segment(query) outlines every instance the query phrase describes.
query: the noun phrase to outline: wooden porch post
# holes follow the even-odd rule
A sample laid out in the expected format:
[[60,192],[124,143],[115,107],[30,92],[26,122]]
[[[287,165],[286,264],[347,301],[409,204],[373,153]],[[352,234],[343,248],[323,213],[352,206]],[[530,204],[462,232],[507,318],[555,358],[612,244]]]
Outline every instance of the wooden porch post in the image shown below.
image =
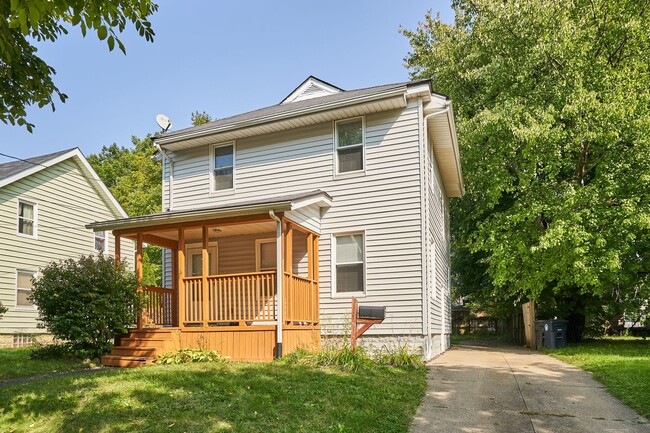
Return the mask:
[[209,263],[208,240],[208,230],[207,226],[202,226],[202,314],[203,326],[207,328],[208,324],[208,306],[209,308],[208,299],[208,283]]
[[121,237],[118,235],[114,235],[115,243],[115,253],[114,257],[117,264],[121,261]]
[[314,322],[320,322],[319,301],[319,235],[313,235],[312,242],[312,259],[313,261],[311,265],[312,269],[312,284],[315,285],[315,290],[312,291],[314,297],[313,302],[314,309],[313,318]]
[[185,285],[184,281],[185,275],[185,245],[184,230],[181,226],[178,230],[177,269],[177,273],[173,278],[177,278],[178,294],[178,313],[179,327],[184,328],[186,306],[185,293]]
[[293,311],[292,304],[294,300],[294,293],[291,275],[293,271],[292,264],[293,229],[293,225],[289,222],[287,222],[287,227],[285,239],[284,257],[285,261],[285,273],[289,274],[289,277],[284,280],[288,283],[283,287],[284,291],[283,298],[283,313],[282,324],[286,323],[292,320],[293,316]]
[[[143,267],[142,244],[142,233],[137,231],[136,240],[136,270],[137,280],[139,284],[142,282],[143,276]],[[142,312],[139,312],[137,316],[137,329],[142,329]]]
[[179,319],[178,315],[179,309],[179,296],[178,271],[178,248],[171,251],[172,270],[171,274],[172,276],[171,286],[172,284],[172,321],[171,325],[175,327],[179,326]]

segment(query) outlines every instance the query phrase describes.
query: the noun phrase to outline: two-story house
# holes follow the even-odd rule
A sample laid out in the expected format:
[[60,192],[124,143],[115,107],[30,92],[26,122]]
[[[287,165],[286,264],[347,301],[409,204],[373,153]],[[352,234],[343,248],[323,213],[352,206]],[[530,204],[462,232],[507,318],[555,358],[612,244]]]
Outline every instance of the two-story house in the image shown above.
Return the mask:
[[[448,348],[450,331],[450,285],[448,200],[464,193],[451,100],[433,91],[429,79],[347,91],[310,76],[279,104],[159,136],[154,140],[163,160],[163,213],[95,223],[88,227],[136,241],[138,252],[144,241],[165,247],[165,288],[151,288],[149,308],[140,325],[144,328],[124,340],[104,362],[110,365],[137,365],[137,357],[153,356],[158,351],[180,346],[209,346],[234,359],[267,360],[300,347],[319,347],[322,337],[350,335],[352,297],[362,305],[387,307],[384,322],[371,328],[360,340],[361,345],[392,348],[405,343],[430,358]],[[136,268],[141,269],[139,253]]]
[[[53,261],[99,253],[114,255],[115,242],[109,232],[88,230],[85,225],[98,219],[125,218],[126,214],[96,174],[79,149],[75,148],[58,152],[0,164],[0,302],[9,309],[0,320],[0,348],[28,344],[33,336],[45,336],[45,330],[37,327],[38,312],[30,300],[32,279],[40,269]],[[122,246],[127,251],[133,251],[133,244]]]

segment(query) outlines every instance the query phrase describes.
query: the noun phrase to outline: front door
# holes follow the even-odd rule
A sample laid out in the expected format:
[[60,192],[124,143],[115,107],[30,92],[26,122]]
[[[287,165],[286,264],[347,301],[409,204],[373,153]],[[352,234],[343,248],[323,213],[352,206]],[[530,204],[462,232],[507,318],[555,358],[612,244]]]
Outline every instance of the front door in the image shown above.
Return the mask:
[[[202,250],[201,246],[189,245],[186,248],[186,275],[189,277],[202,276],[202,268],[203,264],[202,255]],[[211,242],[208,247],[209,263],[209,275],[216,275],[218,272],[218,248],[215,242]]]

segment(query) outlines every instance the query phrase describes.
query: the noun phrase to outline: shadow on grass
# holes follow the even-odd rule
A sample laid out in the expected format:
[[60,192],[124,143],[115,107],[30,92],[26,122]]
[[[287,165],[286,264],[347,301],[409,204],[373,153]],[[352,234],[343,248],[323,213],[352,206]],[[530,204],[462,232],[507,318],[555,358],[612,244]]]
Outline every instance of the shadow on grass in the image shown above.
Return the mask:
[[411,417],[425,392],[424,372],[382,368],[351,373],[295,365],[235,364],[203,364],[176,366],[160,366],[128,371],[110,371],[89,377],[52,379],[45,382],[0,390],[0,431],[61,432],[101,432],[186,432],[407,432]]

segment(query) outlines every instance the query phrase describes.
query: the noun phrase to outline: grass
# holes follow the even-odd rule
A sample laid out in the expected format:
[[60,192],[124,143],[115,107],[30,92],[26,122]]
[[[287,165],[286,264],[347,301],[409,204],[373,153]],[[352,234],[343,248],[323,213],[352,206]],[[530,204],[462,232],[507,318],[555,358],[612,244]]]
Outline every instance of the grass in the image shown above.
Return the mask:
[[54,373],[74,370],[87,368],[92,365],[78,360],[69,358],[63,359],[46,359],[32,360],[29,356],[33,349],[28,347],[24,348],[0,349],[0,382],[7,379]]
[[615,396],[646,417],[650,416],[650,393],[647,388],[650,383],[650,342],[638,338],[624,337],[616,337],[604,339],[587,341],[579,344],[571,345],[564,349],[545,351],[546,353],[563,361],[577,366],[585,370],[593,372],[593,377],[604,385]]
[[110,370],[89,376],[59,377],[23,385],[0,388],[0,431],[5,432],[220,432],[359,432],[407,432],[412,417],[425,392],[425,369],[402,369],[382,366],[347,372],[340,369],[276,362],[272,363],[211,363],[155,366],[129,370]]

